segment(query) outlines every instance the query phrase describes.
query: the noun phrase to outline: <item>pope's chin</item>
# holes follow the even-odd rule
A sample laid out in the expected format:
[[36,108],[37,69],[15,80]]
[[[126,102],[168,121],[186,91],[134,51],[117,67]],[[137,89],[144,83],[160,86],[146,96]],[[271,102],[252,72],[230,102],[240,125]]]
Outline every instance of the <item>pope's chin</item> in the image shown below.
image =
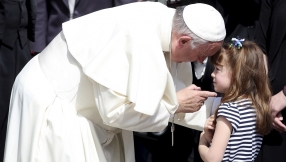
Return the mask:
[[184,61],[186,60],[179,60],[173,59],[171,60],[177,63],[188,62],[195,62],[197,60],[190,60]]
[[180,63],[185,62],[181,60],[183,59],[179,57],[175,57],[174,55],[171,55],[171,59],[173,62]]

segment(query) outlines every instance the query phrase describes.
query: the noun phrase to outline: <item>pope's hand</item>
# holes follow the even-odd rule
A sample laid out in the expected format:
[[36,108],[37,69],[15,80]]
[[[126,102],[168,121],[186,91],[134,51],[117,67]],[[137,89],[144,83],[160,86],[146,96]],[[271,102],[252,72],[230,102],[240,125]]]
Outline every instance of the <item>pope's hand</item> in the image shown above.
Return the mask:
[[174,113],[192,113],[198,111],[204,103],[205,100],[209,97],[214,97],[218,95],[214,92],[206,91],[201,91],[201,88],[196,86],[196,85],[193,84],[177,92],[177,98],[179,105],[179,106],[176,112]]

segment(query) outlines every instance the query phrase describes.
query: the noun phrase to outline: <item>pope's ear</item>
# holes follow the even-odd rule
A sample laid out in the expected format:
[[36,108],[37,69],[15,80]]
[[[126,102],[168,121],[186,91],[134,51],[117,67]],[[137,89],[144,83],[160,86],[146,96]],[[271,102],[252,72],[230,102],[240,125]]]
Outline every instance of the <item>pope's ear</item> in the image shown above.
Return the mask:
[[190,44],[189,43],[190,40],[191,42],[192,38],[189,36],[181,36],[181,38],[180,36],[178,40],[179,42],[179,46],[181,47],[187,44],[186,43]]

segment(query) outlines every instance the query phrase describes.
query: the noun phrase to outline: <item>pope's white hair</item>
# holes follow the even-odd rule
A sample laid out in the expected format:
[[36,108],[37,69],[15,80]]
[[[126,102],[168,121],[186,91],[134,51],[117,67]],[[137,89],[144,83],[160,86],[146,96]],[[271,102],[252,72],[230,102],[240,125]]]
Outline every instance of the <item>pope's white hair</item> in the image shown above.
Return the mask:
[[193,49],[201,45],[208,43],[209,41],[203,39],[199,37],[191,31],[185,23],[183,17],[183,11],[185,7],[186,6],[180,6],[176,8],[176,11],[173,20],[173,24],[172,28],[173,32],[177,33],[178,34],[186,35],[192,37],[193,39],[194,40],[190,41],[190,44],[192,48]]

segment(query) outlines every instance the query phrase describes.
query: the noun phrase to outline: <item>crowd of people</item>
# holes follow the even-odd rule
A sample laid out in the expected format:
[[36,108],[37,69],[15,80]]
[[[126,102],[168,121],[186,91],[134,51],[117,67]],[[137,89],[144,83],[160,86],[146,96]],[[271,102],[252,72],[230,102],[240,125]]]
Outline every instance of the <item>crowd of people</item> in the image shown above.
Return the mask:
[[[182,162],[245,161],[265,162],[286,160],[286,127],[284,122],[286,102],[286,76],[283,72],[283,66],[286,61],[286,35],[285,0],[245,0],[237,5],[223,0],[161,0],[156,2],[131,0],[0,0],[0,121],[1,125],[0,144],[0,161],[8,162],[35,161],[62,162],[138,162],[177,161]],[[193,118],[203,110],[215,110],[214,114],[200,116],[200,123]]]

